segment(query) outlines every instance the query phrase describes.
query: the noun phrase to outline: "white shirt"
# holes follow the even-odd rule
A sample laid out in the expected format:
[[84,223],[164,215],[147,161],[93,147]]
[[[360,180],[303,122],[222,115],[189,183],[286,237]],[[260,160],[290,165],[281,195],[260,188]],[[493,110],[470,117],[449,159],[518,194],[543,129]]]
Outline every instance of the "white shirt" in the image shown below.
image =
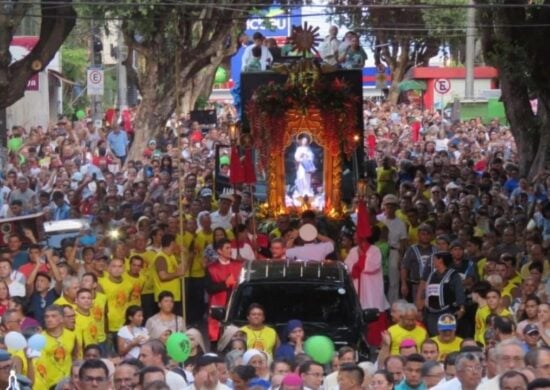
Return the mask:
[[[218,383],[214,390],[230,390],[232,389],[223,384],[218,382]],[[187,387],[185,390],[200,390],[196,388],[194,384],[191,384],[193,385]]]
[[495,377],[484,382],[482,381],[478,386],[476,390],[499,390],[499,383],[500,377],[499,375],[495,376]]
[[[148,337],[148,330],[144,327],[134,327],[132,332],[128,326],[124,326],[118,331],[117,336],[129,342],[133,341],[137,336],[144,336]],[[139,346],[134,346],[125,356],[125,358],[139,358],[140,348]]]
[[456,377],[448,381],[441,382],[437,385],[430,389],[433,390],[461,390],[462,388],[461,382]]
[[[249,260],[255,260],[256,256],[250,244],[244,242],[244,246],[240,247],[238,253],[242,259]],[[231,252],[231,256],[234,260],[238,258],[237,253],[237,248],[232,248]]]
[[338,62],[338,51],[341,43],[336,37],[328,36],[326,37],[321,45],[320,53],[323,60],[328,63],[335,66]]
[[[261,69],[266,71],[267,66],[273,64],[273,58],[268,48],[262,45],[262,50],[260,59]],[[246,67],[252,58],[252,48],[256,45],[250,45],[246,47],[242,57],[242,62],[241,71],[244,72]]]
[[25,297],[26,295],[26,290],[24,285],[16,281],[12,281],[8,286],[10,296],[14,296]]
[[291,259],[306,260],[325,260],[328,255],[334,251],[334,245],[332,241],[327,242],[315,243],[308,243],[304,245],[291,248],[286,250],[286,254],[287,258]]
[[402,220],[397,217],[392,219],[388,219],[383,213],[376,218],[380,221],[387,227],[389,231],[388,238],[388,242],[391,248],[394,249],[399,248],[401,240],[408,238],[408,234],[407,229],[405,224]]
[[188,384],[182,376],[174,372],[165,369],[165,373],[166,383],[169,387],[172,390],[180,390],[185,388],[189,385]]
[[219,227],[223,228],[225,230],[231,229],[232,227],[231,221],[232,217],[232,213],[230,210],[226,215],[222,215],[218,212],[220,211],[215,211],[210,214],[211,221],[211,225],[212,229],[215,229]]

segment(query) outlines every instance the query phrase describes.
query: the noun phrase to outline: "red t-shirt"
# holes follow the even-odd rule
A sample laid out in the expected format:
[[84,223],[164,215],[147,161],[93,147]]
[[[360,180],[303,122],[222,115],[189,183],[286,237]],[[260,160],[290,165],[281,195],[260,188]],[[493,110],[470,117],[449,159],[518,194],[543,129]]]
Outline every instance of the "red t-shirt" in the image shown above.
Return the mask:
[[[30,262],[29,263],[22,265],[24,266],[19,267],[18,271],[22,273],[25,277],[27,280],[30,276],[35,267],[35,264]],[[46,264],[41,264],[40,269],[39,267],[39,272],[49,273],[49,270]]]

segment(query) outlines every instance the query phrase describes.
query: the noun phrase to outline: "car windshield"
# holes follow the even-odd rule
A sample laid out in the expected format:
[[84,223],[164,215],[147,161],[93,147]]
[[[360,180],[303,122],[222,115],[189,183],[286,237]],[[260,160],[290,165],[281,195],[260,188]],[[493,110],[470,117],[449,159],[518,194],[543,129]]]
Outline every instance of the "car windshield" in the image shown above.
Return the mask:
[[259,303],[265,308],[266,318],[266,323],[273,324],[284,324],[290,319],[296,318],[305,322],[318,323],[323,323],[332,327],[345,326],[354,321],[353,314],[355,312],[354,301],[349,294],[354,294],[354,291],[347,291],[340,286],[328,285],[320,285],[316,283],[282,283],[256,284],[252,283],[241,287],[238,301],[239,305],[235,309],[233,319],[237,322],[246,323],[246,311],[250,304]]

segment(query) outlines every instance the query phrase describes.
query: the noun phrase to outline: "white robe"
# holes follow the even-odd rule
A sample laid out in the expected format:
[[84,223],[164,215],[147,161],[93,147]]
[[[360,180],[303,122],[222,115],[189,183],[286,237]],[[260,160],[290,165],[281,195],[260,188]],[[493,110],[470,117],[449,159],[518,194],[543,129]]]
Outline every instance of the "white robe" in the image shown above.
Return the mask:
[[306,195],[310,197],[314,195],[313,191],[311,187],[311,173],[307,173],[301,162],[304,160],[314,161],[314,154],[309,146],[298,146],[294,155],[295,159],[298,163],[295,185],[296,185],[296,191],[301,197]]
[[[384,286],[382,264],[382,256],[378,247],[371,245],[367,251],[365,265],[360,277],[360,287],[357,279],[352,280],[357,291],[362,309],[375,308],[384,311],[390,307],[384,293]],[[344,262],[348,268],[348,272],[351,272],[355,263],[359,262],[359,249],[356,245],[350,251]]]

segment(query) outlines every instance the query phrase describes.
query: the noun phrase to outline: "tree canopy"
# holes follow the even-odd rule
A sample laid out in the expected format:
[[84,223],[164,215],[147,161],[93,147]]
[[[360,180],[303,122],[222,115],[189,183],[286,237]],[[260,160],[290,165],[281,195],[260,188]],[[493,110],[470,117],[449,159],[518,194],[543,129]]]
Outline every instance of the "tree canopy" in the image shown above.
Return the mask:
[[[411,67],[419,65],[427,66],[430,59],[438,54],[442,48],[456,45],[465,29],[465,19],[466,11],[462,8],[444,8],[444,5],[464,5],[466,0],[445,0],[445,2],[436,2],[425,0],[338,0],[332,3],[339,8],[339,22],[366,35],[375,55],[375,62],[377,66],[383,65],[389,67],[392,73],[392,86],[389,100],[397,101],[398,90],[397,86],[403,79],[406,73]],[[427,6],[434,4],[438,6],[433,8]]]
[[4,4],[0,8],[0,108],[8,107],[21,98],[24,94],[28,80],[36,73],[44,69],[53,58],[60,47],[75,25],[76,13],[70,0],[44,0],[40,2],[41,25],[40,29],[39,40],[30,53],[20,60],[13,62],[10,52],[10,44],[17,28],[23,19],[32,8],[32,3],[25,1],[15,0]]

